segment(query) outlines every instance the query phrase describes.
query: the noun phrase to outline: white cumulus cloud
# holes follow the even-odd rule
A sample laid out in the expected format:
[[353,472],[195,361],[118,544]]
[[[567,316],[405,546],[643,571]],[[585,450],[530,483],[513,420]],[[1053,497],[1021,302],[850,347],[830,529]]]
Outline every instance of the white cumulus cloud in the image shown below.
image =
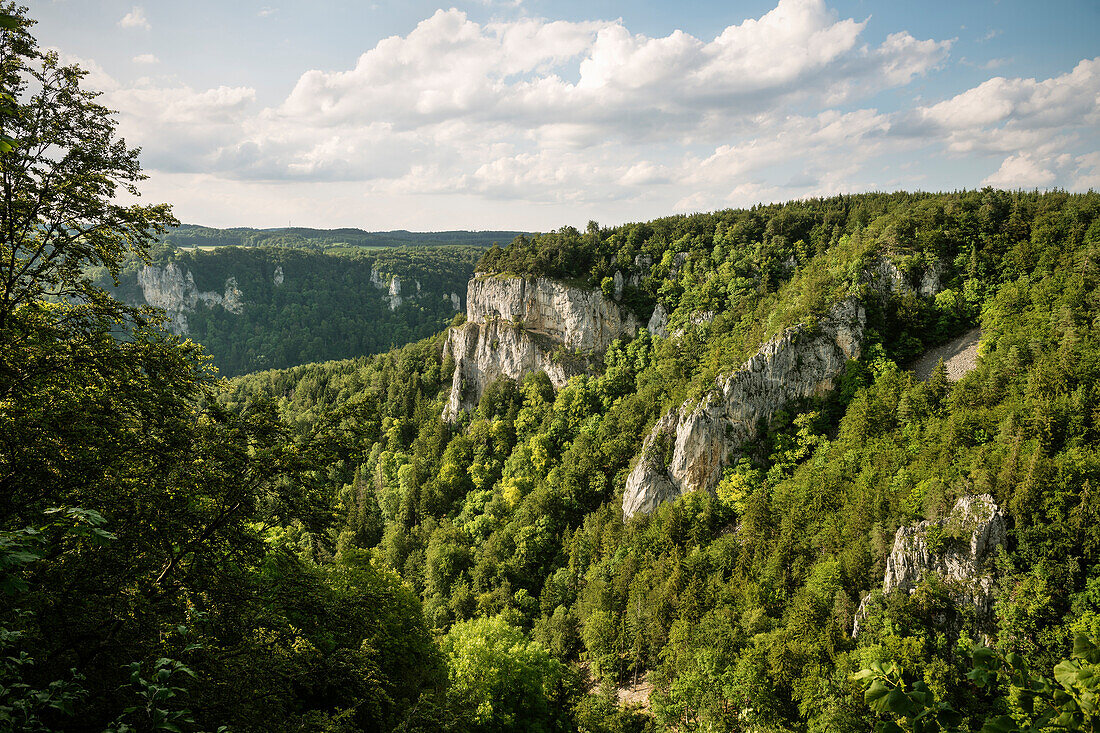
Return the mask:
[[1009,186],[1083,185],[1097,177],[1097,131],[1100,127],[1100,59],[1084,59],[1071,70],[1047,79],[993,77],[948,99],[913,101],[894,112],[875,108],[880,91],[905,90],[917,80],[946,66],[952,41],[920,38],[898,28],[875,43],[867,38],[868,21],[840,17],[821,0],[779,0],[773,10],[702,38],[678,30],[656,38],[631,31],[621,20],[563,21],[528,17],[479,23],[458,9],[438,10],[406,33],[381,40],[362,54],[352,68],[304,71],[283,100],[261,107],[251,87],[225,86],[210,89],[107,82],[105,102],[120,112],[120,124],[130,143],[143,146],[143,161],[159,181],[198,175],[224,182],[204,189],[255,191],[267,184],[292,184],[304,191],[340,190],[343,202],[355,190],[374,201],[430,201],[492,201],[536,206],[545,212],[622,212],[623,218],[647,218],[673,209],[692,210],[890,186],[922,179],[923,172],[900,169],[899,158],[969,157],[981,172],[950,187],[983,184]]
[[151,27],[144,10],[141,6],[134,6],[131,10],[120,19],[118,26],[125,28],[137,28],[150,31]]

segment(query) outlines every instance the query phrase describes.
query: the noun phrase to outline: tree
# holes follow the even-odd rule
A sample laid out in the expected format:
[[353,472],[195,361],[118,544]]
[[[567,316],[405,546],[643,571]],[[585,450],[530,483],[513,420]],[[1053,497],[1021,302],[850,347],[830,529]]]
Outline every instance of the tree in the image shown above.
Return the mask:
[[552,704],[566,671],[541,645],[528,639],[522,630],[509,624],[502,616],[456,623],[444,639],[443,648],[450,666],[451,691],[455,711],[463,713],[463,717],[474,722],[475,730],[498,731],[550,731],[555,711],[562,713],[561,706]]
[[118,307],[91,283],[88,266],[103,266],[116,278],[125,254],[146,255],[150,244],[167,226],[177,223],[166,204],[147,206],[119,203],[117,195],[139,196],[136,184],[146,177],[140,171],[138,152],[116,137],[113,113],[95,101],[99,93],[80,87],[86,72],[75,65],[62,65],[55,51],[42,52],[28,30],[33,26],[26,9],[7,2],[2,9],[17,19],[15,26],[0,32],[0,89],[10,102],[0,122],[0,131],[13,148],[0,158],[0,332],[6,341],[19,336],[19,327],[11,322],[17,311],[46,299],[94,306],[96,314],[118,314]]

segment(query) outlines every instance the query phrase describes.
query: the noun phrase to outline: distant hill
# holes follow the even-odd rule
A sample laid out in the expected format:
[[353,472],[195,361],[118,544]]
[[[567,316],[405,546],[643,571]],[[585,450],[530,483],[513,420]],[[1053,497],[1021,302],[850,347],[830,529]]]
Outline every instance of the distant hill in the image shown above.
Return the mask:
[[147,265],[134,258],[124,265],[116,288],[105,268],[92,268],[97,283],[132,305],[154,305],[167,311],[170,329],[204,345],[223,374],[235,375],[260,369],[281,368],[311,362],[373,354],[433,335],[443,329],[464,307],[466,286],[484,247],[438,245],[430,247],[354,248],[324,251],[282,247],[224,247],[208,251],[161,248]]
[[463,245],[489,248],[494,244],[506,245],[523,232],[513,231],[468,231],[412,232],[405,230],[370,232],[355,228],[319,229],[298,227],[265,229],[238,227],[226,229],[214,228],[193,224],[183,224],[169,230],[161,239],[162,244],[179,248],[220,246],[269,246],[314,249],[324,249],[332,247],[386,247]]

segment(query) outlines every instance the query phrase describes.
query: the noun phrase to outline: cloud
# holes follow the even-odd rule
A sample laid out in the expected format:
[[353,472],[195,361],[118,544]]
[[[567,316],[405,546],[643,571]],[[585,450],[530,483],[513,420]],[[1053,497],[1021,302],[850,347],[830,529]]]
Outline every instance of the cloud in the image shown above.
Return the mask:
[[120,112],[120,125],[130,141],[143,147],[143,163],[165,180],[201,175],[255,192],[258,186],[290,184],[311,189],[356,190],[377,200],[478,200],[540,207],[539,211],[618,211],[633,219],[673,209],[691,210],[900,185],[898,181],[926,181],[928,161],[958,156],[976,161],[974,179],[944,181],[942,187],[975,186],[983,173],[991,186],[1079,185],[1095,179],[1100,90],[1100,59],[1083,60],[1071,71],[1046,79],[994,77],[949,98],[912,102],[893,112],[875,108],[881,91],[905,89],[947,63],[953,41],[917,38],[902,29],[870,42],[866,21],[840,18],[820,0],[780,0],[772,10],[703,39],[678,30],[656,38],[633,32],[620,20],[572,22],[527,17],[478,23],[457,9],[436,11],[404,35],[387,37],[363,53],[350,69],[304,71],[283,100],[261,108],[251,87],[159,87],[148,81],[124,87],[109,79],[105,102]]
[[160,63],[160,61],[154,54],[150,54],[141,54],[133,57],[132,61],[137,64],[146,64],[148,65]]
[[987,177],[982,181],[982,185],[1011,189],[1022,188],[1035,188],[1048,186],[1055,181],[1055,173],[1044,165],[1042,160],[1025,152],[1007,157],[1004,161],[997,172]]
[[268,17],[274,15],[277,11],[277,9],[269,6],[265,6],[260,9],[257,13],[258,17]]
[[135,5],[118,23],[119,26],[125,28],[139,28],[145,30],[150,30],[151,26],[146,17],[144,9],[140,6]]

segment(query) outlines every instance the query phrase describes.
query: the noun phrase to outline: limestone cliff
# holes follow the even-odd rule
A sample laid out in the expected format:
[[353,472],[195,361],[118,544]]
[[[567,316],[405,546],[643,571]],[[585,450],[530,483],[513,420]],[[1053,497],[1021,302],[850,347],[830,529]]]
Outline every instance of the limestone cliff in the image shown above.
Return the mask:
[[446,347],[455,364],[452,386],[444,417],[452,421],[462,411],[475,407],[485,387],[500,376],[517,379],[532,371],[545,371],[556,388],[564,385],[570,376],[584,371],[588,357],[599,356],[616,338],[631,338],[640,324],[633,313],[604,298],[600,291],[572,286],[546,278],[528,278],[498,275],[478,275],[469,282],[467,296],[467,322],[450,330]]
[[240,314],[243,309],[242,294],[234,277],[227,277],[223,293],[200,291],[197,287],[192,273],[171,262],[164,266],[146,265],[138,272],[138,281],[147,304],[164,310],[168,317],[169,328],[177,333],[187,334],[187,314],[193,312],[198,304],[220,305],[233,314]]
[[829,390],[849,359],[860,357],[865,323],[864,309],[856,298],[848,298],[834,305],[816,327],[796,326],[769,342],[738,370],[717,380],[717,385],[694,406],[685,405],[671,411],[658,421],[643,444],[639,459],[628,479],[622,505],[626,519],[638,512],[649,512],[664,501],[672,500],[692,490],[713,490],[734,453],[755,434],[758,424],[769,419],[788,402]]
[[[947,518],[899,527],[886,567],[882,590],[882,597],[898,591],[912,593],[920,582],[935,573],[951,587],[956,605],[972,607],[979,621],[988,619],[992,611],[993,583],[991,560],[995,548],[1006,540],[1006,526],[1004,513],[988,494],[960,497]],[[875,595],[863,599],[855,616],[852,635],[857,636]]]

